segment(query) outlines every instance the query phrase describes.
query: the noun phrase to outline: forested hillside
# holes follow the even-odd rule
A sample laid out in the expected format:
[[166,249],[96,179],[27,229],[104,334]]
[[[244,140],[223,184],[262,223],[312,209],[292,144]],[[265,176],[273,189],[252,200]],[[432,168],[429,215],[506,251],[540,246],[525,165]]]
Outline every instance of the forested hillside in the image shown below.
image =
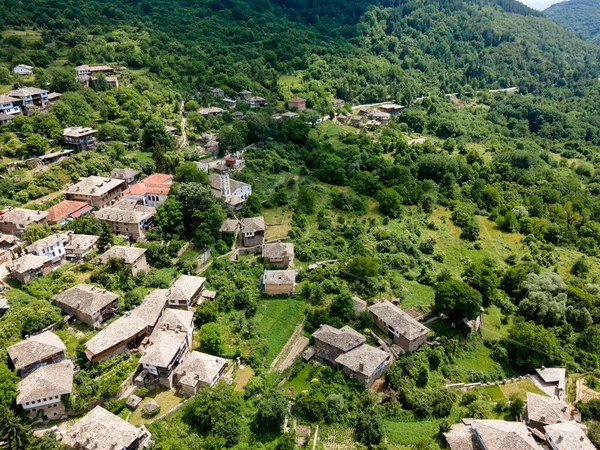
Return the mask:
[[583,38],[591,42],[598,44],[600,43],[600,2],[597,0],[571,0],[554,4],[544,11],[545,15],[567,29],[579,34]]

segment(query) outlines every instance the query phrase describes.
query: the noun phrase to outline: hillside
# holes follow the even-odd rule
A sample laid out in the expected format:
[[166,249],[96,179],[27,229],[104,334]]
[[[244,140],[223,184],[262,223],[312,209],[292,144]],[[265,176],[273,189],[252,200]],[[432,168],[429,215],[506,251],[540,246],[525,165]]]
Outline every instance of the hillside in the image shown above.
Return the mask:
[[596,0],[571,0],[554,4],[544,11],[545,15],[567,29],[579,34],[582,38],[600,45],[600,1]]

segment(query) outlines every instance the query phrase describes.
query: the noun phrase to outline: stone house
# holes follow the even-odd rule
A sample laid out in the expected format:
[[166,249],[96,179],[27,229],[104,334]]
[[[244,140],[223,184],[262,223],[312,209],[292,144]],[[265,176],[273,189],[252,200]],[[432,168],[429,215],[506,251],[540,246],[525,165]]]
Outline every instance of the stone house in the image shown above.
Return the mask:
[[213,195],[217,198],[222,198],[230,209],[237,211],[241,210],[242,206],[245,201],[252,193],[252,186],[246,183],[231,179],[230,179],[227,169],[220,174],[213,174],[209,175],[209,181]]
[[312,335],[314,342],[313,349],[315,357],[319,360],[335,364],[336,359],[341,355],[363,345],[366,341],[366,337],[347,325],[339,329],[323,324]]
[[91,176],[86,178],[80,178],[78,182],[72,185],[66,187],[65,192],[67,199],[85,202],[99,209],[108,205],[120,198],[125,187],[125,180],[95,176]]
[[587,436],[586,431],[586,426],[575,421],[569,421],[550,425],[545,427],[545,435],[546,441],[551,450],[595,450],[596,448]]
[[241,229],[242,245],[245,247],[253,247],[262,245],[264,241],[265,229],[265,224],[263,215],[258,217],[246,218],[241,219]]
[[243,90],[239,92],[239,96],[242,100],[247,101],[253,96],[252,92],[248,90]]
[[490,450],[540,450],[540,447],[535,440],[525,424],[521,422],[508,422],[501,420],[477,420],[469,418],[464,418],[461,423],[454,424],[449,432],[443,433],[450,450],[477,450],[481,449]]
[[175,369],[174,376],[174,383],[179,392],[189,396],[193,396],[197,394],[200,389],[212,386],[216,383],[226,370],[229,364],[229,360],[204,353],[193,351],[186,355],[182,363]]
[[20,100],[19,98],[8,96],[9,95],[0,94],[0,113],[11,117],[14,115],[21,113]]
[[265,270],[261,278],[261,292],[266,295],[290,295],[294,293],[296,282],[295,284],[296,272],[293,270]]
[[65,407],[61,401],[61,396],[71,394],[73,389],[73,384],[74,366],[72,361],[68,359],[52,364],[39,367],[20,381],[17,387],[17,393],[16,404],[22,407],[28,415],[31,420],[39,416],[52,420],[60,418],[65,412]]
[[350,125],[353,126],[359,126],[362,124],[363,118],[359,115],[351,115],[349,119]]
[[52,271],[51,264],[51,259],[45,256],[41,256],[29,254],[26,254],[8,263],[6,267],[10,275],[22,284],[26,283],[40,275],[47,275]]
[[121,246],[113,246],[97,258],[100,264],[106,263],[109,259],[114,258],[122,260],[124,264],[131,267],[132,275],[134,276],[141,271],[148,271],[149,269],[145,256],[146,249],[133,247]]
[[427,341],[427,336],[429,329],[413,318],[408,314],[388,301],[384,301],[373,304],[369,309],[378,327],[391,339],[405,351],[409,352],[416,350]]
[[96,406],[93,410],[77,421],[65,425],[67,429],[62,432],[63,438],[62,442],[71,450],[142,450],[149,442],[152,436],[143,425],[139,428],[111,413],[100,406]]
[[140,176],[141,172],[134,169],[128,168],[116,168],[111,171],[110,178],[125,180],[127,186],[134,184]]
[[41,256],[45,256],[49,258],[51,264],[59,263],[65,256],[65,250],[64,246],[65,242],[65,236],[60,234],[54,234],[38,240],[26,247],[27,254]]
[[48,213],[44,211],[37,211],[20,208],[11,208],[0,214],[0,232],[6,234],[12,234],[20,237],[30,224],[38,224],[46,222]]
[[85,260],[92,251],[96,249],[97,243],[100,237],[95,235],[73,234],[68,234],[67,241],[65,245],[65,257],[68,261],[79,260]]
[[47,216],[46,220],[49,225],[59,224],[63,225],[76,218],[93,210],[93,207],[86,202],[70,200],[62,200],[62,201],[52,206],[46,210]]
[[23,64],[18,64],[13,68],[13,72],[19,75],[29,75],[33,74],[33,71],[34,67],[32,66],[27,65]]
[[147,373],[145,378],[147,382],[155,381],[169,388],[174,386],[173,379],[174,371],[184,359],[191,349],[192,345],[192,336],[194,325],[194,315],[193,311],[174,309],[168,309],[163,313],[150,338],[150,344],[145,349],[139,362]]
[[169,307],[178,308],[186,308],[195,306],[197,303],[201,302],[202,295],[206,278],[188,275],[181,275],[173,284],[169,289],[167,297]]
[[143,320],[147,323],[149,333],[152,333],[162,315],[167,308],[169,289],[155,289],[147,294],[139,305],[130,312]]
[[22,377],[41,366],[52,364],[62,361],[65,357],[66,346],[58,336],[50,331],[47,331],[31,336],[22,341],[7,348],[8,355],[14,367]]
[[211,95],[217,97],[224,97],[224,90],[220,88],[213,88],[211,91]]
[[19,107],[23,113],[28,114],[36,110],[42,110],[48,108],[48,96],[49,92],[48,90],[31,87],[24,87],[10,91],[5,94],[7,97],[14,98],[18,98],[14,105]]
[[267,100],[262,97],[256,96],[252,96],[247,99],[250,108],[258,108],[267,106]]
[[107,222],[114,233],[123,235],[136,242],[145,240],[145,233],[153,224],[153,220],[156,210],[154,207],[140,205],[134,200],[127,198],[123,198],[110,207],[106,207],[92,213],[96,218]]
[[98,287],[86,284],[79,284],[54,296],[54,300],[57,307],[67,314],[75,316],[79,321],[95,328],[99,327],[102,322],[111,317],[118,312],[118,295]]
[[341,108],[345,106],[345,101],[341,99],[333,99],[331,103],[334,108]]
[[303,98],[299,97],[295,97],[287,101],[288,109],[306,110],[306,100]]
[[138,348],[143,339],[148,335],[148,323],[143,319],[134,314],[130,313],[117,319],[85,343],[86,350],[85,351],[86,357],[92,362],[98,362],[132,349]]
[[294,257],[294,243],[283,243],[278,241],[276,242],[263,244],[262,251],[262,256],[264,261],[281,269],[286,269],[293,265]]
[[523,418],[528,427],[534,428],[543,433],[545,426],[569,421],[568,405],[564,402],[553,398],[529,392],[527,392],[526,399],[526,406]]
[[107,74],[111,74],[115,72],[115,70],[113,67],[105,65],[91,65],[85,64],[74,67],[78,75],[89,75],[102,74],[100,73]]
[[63,129],[63,140],[65,144],[81,151],[85,150],[96,149],[96,140],[95,135],[97,131],[88,127],[73,126]]

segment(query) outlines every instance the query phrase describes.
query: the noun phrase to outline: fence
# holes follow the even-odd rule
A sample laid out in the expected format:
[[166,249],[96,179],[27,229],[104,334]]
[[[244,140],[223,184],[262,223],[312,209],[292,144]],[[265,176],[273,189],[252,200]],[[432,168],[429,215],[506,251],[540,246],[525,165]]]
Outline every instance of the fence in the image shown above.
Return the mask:
[[489,382],[464,383],[460,383],[448,384],[444,386],[447,388],[470,389],[470,388],[477,387],[503,385],[508,383],[512,383],[520,381],[527,379],[531,379],[531,375],[523,375],[518,377]]

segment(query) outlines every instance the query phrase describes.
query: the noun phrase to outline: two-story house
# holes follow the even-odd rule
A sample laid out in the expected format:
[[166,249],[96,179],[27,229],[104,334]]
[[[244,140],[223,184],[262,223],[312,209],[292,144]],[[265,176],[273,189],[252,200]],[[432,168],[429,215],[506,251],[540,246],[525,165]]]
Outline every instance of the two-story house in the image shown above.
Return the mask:
[[134,200],[123,198],[110,207],[105,207],[97,211],[95,211],[91,214],[98,219],[108,223],[114,233],[126,236],[135,242],[144,240],[146,231],[153,225],[153,220],[156,210],[154,207],[140,205]]
[[64,192],[65,192],[67,199],[85,202],[99,209],[112,203],[120,198],[125,187],[125,181],[120,179],[116,179],[97,176],[89,176],[91,177],[80,178],[78,182],[67,187]]
[[44,211],[38,211],[20,208],[12,208],[4,211],[0,211],[0,232],[6,234],[12,234],[17,236],[21,236],[30,224],[38,224],[46,222],[48,213]]
[[252,186],[246,183],[234,180],[229,178],[228,170],[224,170],[221,174],[213,174],[209,175],[209,181],[213,195],[217,198],[222,198],[230,209],[235,211],[239,211],[245,201],[252,193]]
[[23,64],[18,64],[13,68],[13,72],[16,74],[25,76],[26,75],[32,75],[34,67],[32,66],[27,65]]
[[295,97],[289,100],[288,101],[288,109],[306,110],[306,101],[304,98],[296,97]]
[[267,106],[267,102],[264,98],[257,96],[252,96],[247,99],[250,108],[258,108],[262,107]]
[[149,267],[145,257],[146,248],[141,248],[125,246],[112,246],[104,253],[98,257],[99,264],[104,264],[112,258],[118,259],[131,268],[132,275],[134,276],[141,271],[148,271]]
[[44,238],[34,242],[28,246],[26,248],[27,253],[32,255],[45,256],[50,259],[51,264],[58,264],[65,256],[65,236],[58,234],[53,234]]
[[12,115],[21,114],[21,109],[20,104],[21,102],[19,98],[14,97],[3,94],[0,94],[0,114]]
[[65,246],[65,257],[68,261],[79,260],[85,260],[92,251],[96,249],[99,236],[94,235],[74,234],[69,234]]
[[224,90],[220,88],[216,87],[218,88],[214,88],[210,91],[212,96],[219,97],[224,97]]
[[199,389],[212,386],[216,383],[226,370],[229,364],[229,360],[201,352],[193,351],[185,356],[183,361],[174,371],[174,384],[179,392],[189,396],[193,396],[197,394]]
[[118,295],[96,286],[85,284],[79,284],[54,296],[54,300],[57,307],[61,308],[66,314],[74,316],[81,322],[95,328],[99,327],[101,323],[114,315],[118,310]]
[[148,322],[132,313],[127,313],[108,325],[85,343],[85,354],[89,361],[93,362],[97,362],[105,360],[113,356],[138,348],[142,341],[148,334]]
[[260,281],[260,291],[266,295],[290,295],[294,293],[296,282],[296,274],[295,270],[265,270]]
[[149,375],[145,378],[149,382],[157,381],[162,385],[172,388],[174,371],[191,349],[192,344],[193,322],[194,316],[193,311],[174,309],[167,309],[163,313],[150,338],[150,344],[145,350],[139,362]]
[[111,74],[115,72],[115,68],[105,65],[91,65],[83,64],[85,65],[80,65],[75,68],[77,75],[89,75],[102,74],[100,73],[107,74]]
[[265,262],[271,265],[273,265],[281,269],[286,269],[293,265],[294,257],[294,243],[283,243],[278,241],[275,242],[263,244],[262,249],[262,256]]
[[93,208],[89,203],[80,201],[68,200],[62,200],[62,201],[52,206],[46,210],[47,214],[47,222],[51,225],[58,224],[63,225],[76,218],[93,210]]
[[13,90],[6,93],[6,96],[18,99],[18,105],[25,114],[37,109],[45,109],[48,105],[48,97],[49,91],[42,89],[31,87],[24,87],[19,89]]
[[165,202],[168,196],[173,180],[172,175],[156,173],[147,177],[141,181],[128,187],[123,193],[124,197],[131,200],[135,200],[145,206],[155,207],[159,206]]
[[7,348],[7,352],[14,368],[18,371],[19,375],[23,377],[37,368],[44,365],[56,363],[62,361],[65,357],[66,346],[58,336],[50,331],[46,331],[35,335],[31,336],[22,341]]
[[22,284],[26,283],[40,275],[48,275],[52,270],[51,259],[46,256],[41,256],[30,254],[26,254],[8,263],[6,267],[10,275]]
[[112,178],[124,180],[128,186],[134,184],[138,179],[141,173],[140,171],[134,169],[128,168],[116,168],[111,171],[110,177]]
[[87,127],[74,126],[63,129],[63,139],[64,143],[80,151],[84,150],[95,149],[96,147],[96,140],[95,135],[97,130]]
[[174,308],[186,308],[195,306],[201,299],[206,278],[188,275],[181,275],[173,284],[169,289],[167,297],[168,301],[168,306]]
[[427,336],[430,330],[425,326],[413,318],[407,313],[388,301],[383,301],[372,305],[369,310],[379,328],[387,334],[390,339],[391,339],[405,351],[408,352],[417,350],[421,345],[427,342]]
[[259,217],[245,218],[241,220],[241,228],[242,246],[247,247],[262,246],[264,241],[265,229],[264,216],[257,216]]

